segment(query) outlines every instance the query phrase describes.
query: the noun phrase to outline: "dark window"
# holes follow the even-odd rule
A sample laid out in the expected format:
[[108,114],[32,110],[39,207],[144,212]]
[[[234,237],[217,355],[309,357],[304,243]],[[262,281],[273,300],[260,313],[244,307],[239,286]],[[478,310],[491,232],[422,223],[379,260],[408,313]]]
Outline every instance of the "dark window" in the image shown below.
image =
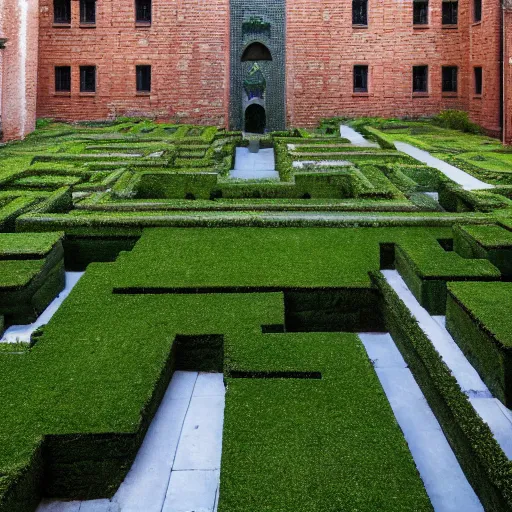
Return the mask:
[[442,67],[442,92],[457,92],[458,88],[457,82],[458,74],[458,68],[453,66],[448,67]]
[[473,14],[473,18],[474,22],[478,22],[481,21],[482,17],[482,0],[474,0]]
[[413,92],[428,92],[428,66],[413,66]]
[[428,24],[428,0],[413,0],[413,23],[416,25],[424,25]]
[[442,7],[442,25],[458,25],[458,0],[443,0]]
[[152,19],[152,11],[151,0],[135,0],[136,16],[136,22],[141,23],[151,23]]
[[71,92],[71,66],[60,66],[55,68],[55,92]]
[[354,67],[354,92],[368,92],[368,66],[358,65]]
[[96,24],[96,0],[80,0],[80,23],[85,24]]
[[368,25],[368,0],[353,0],[352,5],[352,16],[353,20],[352,21],[354,25]]
[[151,66],[147,65],[137,65],[136,68],[136,86],[138,92],[151,92]]
[[71,0],[54,0],[53,7],[54,5],[54,23],[58,23],[71,24]]
[[483,86],[483,76],[482,67],[475,67],[474,70],[474,87],[475,93],[476,95],[480,95],[482,94]]
[[80,92],[96,92],[96,66],[80,66]]

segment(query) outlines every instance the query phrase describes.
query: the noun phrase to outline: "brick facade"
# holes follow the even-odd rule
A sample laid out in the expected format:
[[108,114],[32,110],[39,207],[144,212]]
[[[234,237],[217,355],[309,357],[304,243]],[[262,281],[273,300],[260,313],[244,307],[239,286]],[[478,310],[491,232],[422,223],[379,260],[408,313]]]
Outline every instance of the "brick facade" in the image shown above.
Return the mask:
[[[79,1],[71,0],[72,19],[70,28],[53,26],[53,0],[40,0],[39,76],[38,91],[38,116],[72,120],[102,119],[127,115],[131,116],[148,115],[161,119],[223,126],[227,123],[229,60],[229,0],[157,0],[153,2],[153,21],[150,27],[136,27],[134,0],[97,0],[97,20],[95,28],[79,26]],[[97,91],[95,95],[79,93],[79,69],[81,65],[97,65]],[[152,91],[150,95],[136,93],[135,67],[139,64],[152,64]],[[72,66],[72,93],[55,93],[54,66]]]
[[[483,0],[483,14],[481,23],[473,23],[473,0],[459,0],[459,19],[457,28],[443,26],[441,19],[442,0],[430,0],[428,27],[413,27],[413,0],[369,0],[368,28],[352,27],[352,0],[288,0],[282,7],[286,17],[282,22],[268,9],[255,9],[256,0],[153,0],[152,26],[136,27],[134,0],[97,0],[97,21],[94,27],[80,27],[79,0],[72,0],[71,26],[54,26],[52,0],[3,0],[0,10],[0,38],[8,37],[7,49],[0,51],[0,74],[3,78],[0,97],[4,133],[10,138],[20,137],[32,128],[34,120],[34,88],[37,80],[37,116],[69,120],[105,119],[120,116],[151,116],[157,119],[243,128],[244,97],[240,80],[249,67],[237,64],[247,38],[237,25],[256,14],[272,25],[267,45],[284,60],[262,65],[271,96],[263,99],[272,115],[282,115],[288,126],[315,126],[320,118],[332,116],[414,116],[431,115],[447,108],[467,110],[473,120],[495,135],[500,135],[503,117],[506,141],[512,142],[512,14],[502,14],[501,0]],[[80,65],[95,65],[97,69],[97,92],[93,94],[79,92],[79,69]],[[135,84],[135,65],[152,64],[152,93],[137,94]],[[429,65],[429,90],[427,94],[412,94],[412,68],[416,65]],[[55,66],[72,66],[72,93],[55,93]],[[458,93],[441,92],[441,66],[458,66]],[[369,66],[369,93],[353,93],[353,65]],[[474,66],[483,67],[483,95],[477,96],[474,90]],[[278,73],[278,82],[285,80],[284,89],[271,86]],[[501,51],[503,33],[504,64]]]

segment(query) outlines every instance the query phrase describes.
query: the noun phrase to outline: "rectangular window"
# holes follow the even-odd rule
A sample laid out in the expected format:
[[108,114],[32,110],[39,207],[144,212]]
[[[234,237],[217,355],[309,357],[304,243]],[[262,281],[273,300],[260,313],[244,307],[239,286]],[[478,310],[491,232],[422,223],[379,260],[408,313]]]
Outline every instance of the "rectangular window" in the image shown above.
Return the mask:
[[364,26],[368,25],[368,0],[353,0],[352,5],[352,16],[353,20],[352,21],[353,25],[360,25]]
[[137,92],[151,92],[151,66],[147,65],[137,65],[136,68],[136,82]]
[[355,65],[354,68],[354,89],[353,87],[354,92],[368,92],[368,66],[364,65]]
[[136,23],[145,23],[149,24],[152,20],[151,5],[151,0],[135,0],[136,18]]
[[80,92],[87,92],[91,93],[96,92],[96,66],[80,66]]
[[55,92],[71,92],[71,66],[59,66],[55,68]]
[[474,70],[474,87],[475,95],[482,95],[483,85],[483,74],[482,67],[475,67]]
[[71,24],[71,0],[54,0],[53,4],[54,10],[54,24]]
[[458,89],[458,68],[454,66],[447,67],[442,67],[442,91],[447,92],[456,93]]
[[428,92],[428,66],[413,66],[413,92],[420,93],[424,93]]
[[458,0],[443,0],[442,5],[442,25],[458,25]]
[[413,25],[428,25],[428,0],[413,0]]
[[482,0],[474,0],[473,9],[473,19],[475,23],[481,21],[482,19]]
[[96,24],[96,0],[80,0],[80,24]]

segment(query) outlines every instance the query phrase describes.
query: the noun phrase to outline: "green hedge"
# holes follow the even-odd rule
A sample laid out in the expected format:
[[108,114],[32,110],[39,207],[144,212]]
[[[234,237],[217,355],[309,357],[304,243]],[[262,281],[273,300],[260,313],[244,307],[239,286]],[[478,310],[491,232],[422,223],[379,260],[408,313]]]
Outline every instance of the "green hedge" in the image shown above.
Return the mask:
[[490,429],[475,410],[441,357],[404,304],[380,273],[372,273],[372,280],[382,294],[382,302],[386,325],[436,416],[466,476],[479,497],[486,511],[504,512],[512,509],[512,465],[496,441]]
[[466,258],[480,258],[487,259],[500,270],[503,275],[508,278],[512,276],[512,232],[496,225],[485,225],[483,226],[454,226],[454,249],[457,253]]
[[494,395],[508,407],[512,407],[512,322],[510,314],[512,310],[512,283],[450,283],[449,288],[449,295],[447,309],[447,328]]
[[420,304],[432,315],[444,315],[446,308],[446,287],[448,281],[487,281],[498,280],[502,277],[500,271],[488,261],[477,259],[465,259],[453,251],[447,252],[434,240],[429,240],[423,243],[417,244],[407,242],[397,245],[395,253],[396,259],[395,264],[397,269]]
[[471,191],[463,190],[460,186],[453,183],[443,183],[439,190],[439,202],[444,209],[451,212],[462,212],[471,211],[490,212],[497,209],[512,208],[512,201],[501,195],[490,192],[482,191]]
[[136,193],[136,198],[156,198],[197,199],[209,199],[217,184],[218,177],[216,173],[190,173],[160,172],[158,173],[142,173],[138,185],[138,189]]
[[24,357],[0,353],[0,388],[5,398],[0,430],[0,512],[31,512],[42,494],[66,499],[89,499],[112,496],[130,468],[144,435],[170,379],[176,363],[174,341],[178,335],[219,334],[241,336],[243,332],[261,332],[261,325],[283,324],[283,298],[281,294],[205,295],[112,295],[123,262],[91,265],[82,279],[45,328],[41,338]]
[[4,316],[6,325],[32,323],[64,287],[65,280],[62,242],[59,240],[54,243],[52,248],[43,259],[32,259],[24,260],[18,259],[10,260],[4,259],[0,261],[0,314]]
[[0,260],[31,259],[41,259],[48,255],[57,243],[62,242],[63,233],[55,232],[49,233],[4,233],[0,234]]

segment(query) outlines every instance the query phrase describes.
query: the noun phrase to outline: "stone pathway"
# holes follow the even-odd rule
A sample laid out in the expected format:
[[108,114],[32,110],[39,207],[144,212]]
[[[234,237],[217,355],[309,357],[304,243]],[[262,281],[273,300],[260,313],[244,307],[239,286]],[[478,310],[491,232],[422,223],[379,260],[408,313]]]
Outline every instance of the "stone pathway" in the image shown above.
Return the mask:
[[377,333],[361,333],[359,335],[375,368],[378,377],[406,440],[435,512],[483,512],[483,507],[464,474],[434,414],[390,335]]
[[4,333],[0,341],[2,343],[30,342],[30,338],[33,332],[39,327],[49,322],[49,321],[58,309],[82,276],[85,272],[66,272],[65,287],[63,291],[57,296],[37,319],[34,323],[25,325],[14,325],[9,327]]
[[495,399],[474,368],[470,363],[445,327],[445,316],[432,316],[421,306],[396,270],[383,270],[382,272],[388,282],[409,309],[411,313],[418,322],[420,327],[432,343],[447,365],[479,415],[489,426],[494,436],[508,458],[512,460],[512,412],[503,405],[499,400]]
[[398,150],[403,152],[421,162],[440,171],[452,180],[460,185],[466,190],[478,190],[494,188],[494,185],[488,184],[476,178],[456,167],[433,156],[428,152],[406,143],[402,142],[395,142],[395,145]]
[[235,164],[235,168],[230,173],[230,177],[236,179],[252,180],[263,179],[272,179],[279,180],[279,175],[275,168],[275,158],[273,148],[265,149],[261,149],[257,152],[250,152],[248,148],[236,147]]
[[340,125],[340,135],[341,137],[349,140],[352,145],[362,147],[366,147],[379,148],[380,146],[373,142],[371,142],[366,139],[358,132],[352,128],[346,125]]
[[217,510],[221,458],[225,392],[222,374],[216,374],[176,371],[129,473],[112,500],[94,500],[81,502],[43,501],[36,512],[213,512]]

